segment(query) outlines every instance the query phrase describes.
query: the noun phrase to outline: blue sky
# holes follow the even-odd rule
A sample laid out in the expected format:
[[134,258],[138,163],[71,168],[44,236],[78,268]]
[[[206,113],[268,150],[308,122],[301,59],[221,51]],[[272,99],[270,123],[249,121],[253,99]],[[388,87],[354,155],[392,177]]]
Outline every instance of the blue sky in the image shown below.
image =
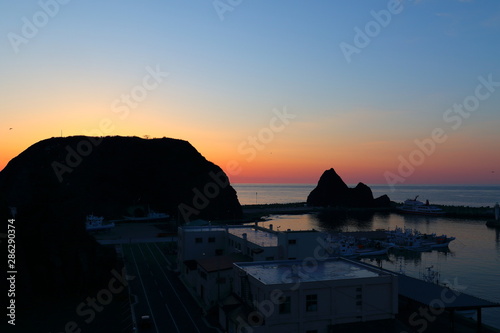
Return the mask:
[[[500,82],[500,2],[446,0],[396,1],[200,1],[70,1],[64,5],[55,0],[2,2],[0,6],[0,68],[1,76],[0,121],[18,129],[16,133],[2,130],[0,138],[5,149],[0,152],[3,164],[32,143],[51,136],[81,134],[95,126],[104,117],[110,117],[115,124],[112,135],[170,136],[188,140],[209,159],[223,166],[230,159],[242,160],[236,149],[248,136],[257,133],[269,122],[273,108],[286,108],[297,116],[287,129],[275,137],[257,159],[245,167],[244,175],[233,175],[236,181],[293,181],[293,174],[300,175],[300,181],[313,181],[322,170],[338,166],[351,178],[381,183],[385,171],[397,168],[398,156],[409,154],[415,139],[428,136],[433,128],[443,126],[444,111],[474,92],[479,76],[490,76]],[[465,159],[470,153],[463,143],[474,139],[472,147],[480,145],[489,168],[497,167],[499,160],[490,156],[498,151],[500,116],[500,90],[481,103],[479,112],[475,112],[441,149],[440,153],[429,157],[414,175],[414,182],[437,181],[440,177],[432,174],[431,165],[442,165],[443,170],[451,152]],[[170,75],[124,120],[118,120],[110,109],[111,102],[141,81],[148,67],[158,66]],[[397,5],[398,11],[370,37],[370,43],[347,61],[340,46],[344,42],[355,46],[356,28],[365,31],[366,26],[375,22],[372,12],[385,12]],[[58,10],[25,42],[13,47],[12,34],[23,37],[24,17],[33,24],[44,18],[43,7],[54,10]],[[469,165],[460,175],[476,171],[480,166]],[[375,166],[371,173],[361,171],[363,164]],[[273,159],[271,152],[281,153]],[[231,8],[222,13],[220,8]]]

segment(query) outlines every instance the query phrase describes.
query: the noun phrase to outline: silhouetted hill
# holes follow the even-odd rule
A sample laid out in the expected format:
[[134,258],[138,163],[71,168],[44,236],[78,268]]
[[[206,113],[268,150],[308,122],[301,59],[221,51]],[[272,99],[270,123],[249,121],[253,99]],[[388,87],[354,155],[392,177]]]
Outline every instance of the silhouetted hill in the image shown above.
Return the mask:
[[34,144],[12,160],[0,173],[0,217],[6,222],[10,215],[9,207],[17,207],[16,225],[17,235],[17,263],[23,273],[20,279],[25,297],[47,291],[52,298],[58,294],[83,292],[109,278],[110,271],[115,264],[114,251],[100,246],[86,233],[84,225],[86,215],[91,213],[110,219],[132,214],[143,215],[148,208],[169,214],[182,223],[190,219],[203,218],[207,219],[240,218],[242,211],[235,191],[230,185],[227,177],[219,167],[205,159],[195,148],[185,141],[165,138],[147,140],[134,137],[107,137],[103,138],[77,136],[64,138],[51,138]]
[[390,207],[390,200],[387,195],[374,199],[371,189],[366,185],[359,182],[355,188],[349,188],[335,171],[332,167],[323,173],[316,188],[312,190],[307,199],[307,204],[311,206],[336,207]]

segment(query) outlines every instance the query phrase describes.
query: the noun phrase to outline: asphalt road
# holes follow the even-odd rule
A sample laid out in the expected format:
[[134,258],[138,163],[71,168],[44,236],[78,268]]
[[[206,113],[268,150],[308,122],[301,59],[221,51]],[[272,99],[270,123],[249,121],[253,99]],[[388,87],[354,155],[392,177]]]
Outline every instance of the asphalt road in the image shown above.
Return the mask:
[[[163,252],[162,243],[140,243],[123,245],[123,252],[128,275],[135,278],[129,280],[132,304],[135,300],[134,310],[136,321],[139,327],[138,332],[177,333],[191,332],[196,333],[217,332],[216,330],[207,326],[200,309],[172,269],[170,264]],[[142,315],[149,315],[151,319],[151,324],[149,328],[140,327],[140,319]]]

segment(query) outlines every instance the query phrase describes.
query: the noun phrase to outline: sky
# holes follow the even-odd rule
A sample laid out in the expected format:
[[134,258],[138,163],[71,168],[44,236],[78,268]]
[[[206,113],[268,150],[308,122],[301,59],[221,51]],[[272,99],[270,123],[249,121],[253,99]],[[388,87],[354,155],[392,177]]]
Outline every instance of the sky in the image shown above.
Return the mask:
[[233,183],[316,183],[325,170],[334,168],[346,183],[387,184],[473,184],[500,185],[500,2],[492,0],[319,1],[277,0],[165,0],[133,1],[24,0],[0,1],[0,171],[13,158],[34,143],[52,137],[79,135],[165,137],[187,140],[206,158],[223,168]]

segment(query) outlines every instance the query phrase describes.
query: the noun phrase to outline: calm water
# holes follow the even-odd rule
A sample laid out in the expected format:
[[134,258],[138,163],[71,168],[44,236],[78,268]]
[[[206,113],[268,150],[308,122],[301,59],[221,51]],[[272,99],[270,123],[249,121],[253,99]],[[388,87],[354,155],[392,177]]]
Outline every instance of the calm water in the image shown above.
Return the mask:
[[[391,253],[384,257],[373,259],[361,259],[364,261],[394,271],[404,270],[407,275],[421,278],[427,267],[432,266],[441,275],[440,280],[454,282],[466,287],[466,293],[492,301],[500,302],[500,229],[488,228],[483,220],[445,218],[402,215],[394,213],[370,213],[370,214],[348,215],[342,214],[330,215],[324,214],[278,215],[270,216],[270,220],[262,223],[263,227],[272,223],[275,228],[298,230],[314,229],[324,231],[350,231],[383,229],[392,229],[397,226],[416,229],[423,233],[445,234],[456,237],[446,251]],[[476,206],[492,206],[500,200],[500,186],[400,186],[393,192],[386,186],[371,186],[375,196],[386,194],[394,201],[401,201],[419,195],[422,200],[428,199],[437,204]],[[257,191],[257,203],[272,203],[303,202],[315,185],[246,185],[240,184],[234,186],[242,204],[254,204]],[[483,322],[500,329],[500,308],[483,309]]]
[[[500,201],[500,186],[458,186],[418,185],[396,186],[392,188],[386,185],[369,185],[375,197],[387,194],[392,201],[401,202],[409,198],[414,198],[419,194],[419,199],[423,201],[428,200],[432,203],[445,205],[468,206],[474,207],[489,206],[493,206],[496,202]],[[231,184],[237,192],[240,203],[244,205],[251,204],[291,203],[298,202],[305,202],[310,192],[315,188],[316,184]],[[356,185],[348,185],[353,188]]]

